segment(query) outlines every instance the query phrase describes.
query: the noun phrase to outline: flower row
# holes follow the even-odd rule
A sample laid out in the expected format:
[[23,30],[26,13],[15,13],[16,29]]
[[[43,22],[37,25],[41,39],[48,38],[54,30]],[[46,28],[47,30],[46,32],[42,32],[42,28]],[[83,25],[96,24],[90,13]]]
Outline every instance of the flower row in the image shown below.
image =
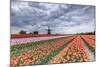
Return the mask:
[[85,35],[81,35],[81,36],[89,45],[90,46],[94,48],[95,48],[95,40],[91,39],[87,36]]
[[80,36],[77,36],[67,47],[54,58],[48,63],[67,63],[78,62],[82,62],[89,61],[90,60],[90,56],[86,48],[83,43],[83,42]]
[[24,44],[32,42],[44,40],[53,39],[58,38],[65,37],[67,36],[53,36],[49,37],[38,37],[34,38],[36,37],[28,38],[23,38],[11,39],[11,45],[22,44]]
[[11,58],[11,65],[13,66],[20,65],[18,66],[23,65],[27,65],[36,64],[40,64],[44,62],[41,60],[47,59],[47,62],[49,57],[47,57],[51,55],[50,54],[58,50],[59,49],[72,39],[75,37],[66,37],[61,39],[56,39],[56,42],[48,42],[46,46],[33,50],[28,50],[30,51],[25,52],[19,56],[18,56]]

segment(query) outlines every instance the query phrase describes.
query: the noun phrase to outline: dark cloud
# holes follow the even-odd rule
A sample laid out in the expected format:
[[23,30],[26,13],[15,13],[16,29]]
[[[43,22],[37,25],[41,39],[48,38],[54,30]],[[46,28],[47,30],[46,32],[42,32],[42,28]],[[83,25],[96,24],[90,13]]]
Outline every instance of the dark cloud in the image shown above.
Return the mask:
[[[87,5],[79,5],[65,4],[61,4],[45,3],[32,2],[18,1],[11,1],[11,24],[12,30],[11,28],[12,33],[16,31],[17,32],[22,29],[29,31],[32,31],[37,30],[41,33],[45,32],[46,33],[47,26],[53,27],[52,28],[52,33],[70,33],[85,32],[94,31],[94,25],[95,21],[94,23],[95,17],[95,6]],[[88,27],[89,26],[91,27],[87,30],[86,31],[84,27]],[[81,27],[83,28],[80,28]]]

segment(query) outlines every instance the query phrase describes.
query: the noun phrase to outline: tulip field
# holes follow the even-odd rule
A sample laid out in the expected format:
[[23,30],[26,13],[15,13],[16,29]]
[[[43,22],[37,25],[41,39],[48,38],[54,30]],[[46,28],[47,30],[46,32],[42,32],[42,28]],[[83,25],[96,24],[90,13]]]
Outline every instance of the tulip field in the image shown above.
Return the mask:
[[11,38],[11,58],[10,63],[11,61],[11,67],[19,66],[34,65],[47,64],[51,64],[68,63],[85,62],[95,61],[95,35],[59,35],[55,36],[42,36],[34,37],[30,36],[29,38],[28,35],[25,39],[25,37],[19,37]]

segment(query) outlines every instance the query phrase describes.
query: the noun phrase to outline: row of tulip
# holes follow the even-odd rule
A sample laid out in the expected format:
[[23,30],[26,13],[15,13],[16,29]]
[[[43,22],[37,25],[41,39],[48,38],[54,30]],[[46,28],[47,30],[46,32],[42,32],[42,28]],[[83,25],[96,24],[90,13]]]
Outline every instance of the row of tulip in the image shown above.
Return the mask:
[[28,43],[33,42],[44,40],[53,39],[58,38],[65,37],[67,36],[53,36],[49,37],[35,37],[27,38],[23,38],[11,39],[11,43],[10,41],[11,45],[24,44]]
[[[61,40],[62,38],[50,39],[50,40],[45,40],[45,41],[32,42],[32,43],[28,43],[28,44],[22,44],[21,45],[19,44],[19,45],[13,45],[11,46],[11,57],[13,57],[13,56],[18,56],[24,52],[28,51],[28,50],[32,49],[33,50],[37,49],[37,48],[40,48],[45,46],[48,45],[49,42],[51,44],[51,43],[56,43],[57,41]],[[70,36],[69,36],[70,37]],[[64,38],[64,37],[63,38]],[[68,37],[67,37],[68,38]]]
[[[89,37],[91,39],[95,40],[96,36],[95,38],[95,35],[87,35],[87,37]],[[86,35],[85,34],[85,36],[86,36]]]
[[[35,42],[31,42],[23,44],[11,45],[11,51],[14,51],[26,48],[30,47],[34,48],[43,46],[47,45],[48,42],[55,42],[60,39],[64,38],[65,37],[61,37],[52,39],[37,41]],[[67,38],[72,36],[66,36]]]
[[81,36],[88,44],[90,46],[94,48],[95,48],[95,40],[92,39],[85,35],[81,35]]
[[36,37],[43,37],[56,36],[61,36],[61,34],[51,34],[53,35],[45,34],[37,34],[39,35],[35,34],[11,34],[11,39],[21,38],[25,38]]
[[83,44],[83,42],[80,36],[77,36],[66,48],[62,51],[54,58],[49,62],[50,64],[53,63],[53,64],[56,63],[69,63],[78,62],[82,62],[89,61],[90,60],[90,56],[86,48]]
[[[25,52],[19,56],[18,56],[11,58],[11,65],[13,67],[15,66],[18,65],[18,66],[21,66],[21,65],[41,64],[44,63],[45,61],[42,60],[47,59],[46,62],[48,62],[50,59],[48,60],[49,57],[48,56],[53,57],[54,55],[49,55],[52,54],[54,52],[58,51],[61,48],[63,49],[62,46],[64,46],[65,44],[74,38],[74,36],[71,36],[71,37],[64,37],[60,39],[56,39],[56,42],[54,42],[52,43],[52,42],[48,42],[47,45],[43,47],[41,47],[34,50],[29,50],[30,51]],[[56,54],[55,55],[56,55]]]

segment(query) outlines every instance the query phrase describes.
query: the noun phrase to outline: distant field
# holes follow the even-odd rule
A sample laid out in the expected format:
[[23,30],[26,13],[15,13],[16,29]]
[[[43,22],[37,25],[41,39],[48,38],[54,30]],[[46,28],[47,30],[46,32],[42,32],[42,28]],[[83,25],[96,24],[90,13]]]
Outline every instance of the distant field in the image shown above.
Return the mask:
[[55,35],[51,34],[53,35],[43,34],[36,35],[32,34],[12,34],[11,37],[11,39],[21,38],[25,38],[36,37],[45,37],[49,36],[47,37],[52,36],[62,36],[64,34],[53,34]]
[[36,35],[35,36],[33,35],[11,35],[11,65],[12,67],[17,66],[29,65],[44,64],[51,64],[64,63],[68,63],[81,62],[94,61],[95,59],[95,35],[38,35],[40,36]]

